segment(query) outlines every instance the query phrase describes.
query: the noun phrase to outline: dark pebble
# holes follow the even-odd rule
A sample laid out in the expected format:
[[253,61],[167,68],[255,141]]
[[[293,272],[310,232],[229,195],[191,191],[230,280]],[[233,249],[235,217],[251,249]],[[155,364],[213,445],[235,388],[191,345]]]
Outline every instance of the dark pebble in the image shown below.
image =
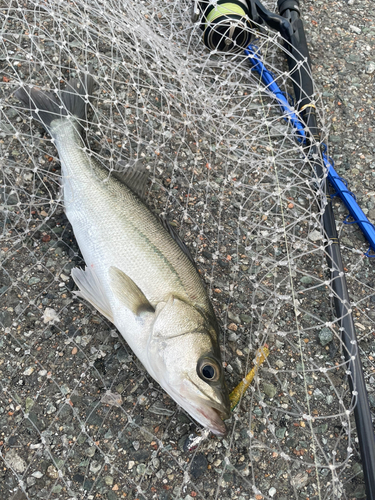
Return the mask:
[[116,354],[117,358],[120,363],[125,363],[128,359],[128,354],[124,348],[120,348],[117,352]]
[[48,329],[44,331],[43,336],[45,340],[46,338],[46,340],[50,338],[52,335],[52,331],[49,329]]
[[104,375],[105,373],[106,375],[106,367],[103,359],[98,359],[94,362],[94,366],[99,373]]
[[101,426],[103,422],[103,418],[99,415],[94,412],[92,413],[91,413],[87,419],[87,424],[91,425],[95,425],[99,427]]
[[78,483],[83,483],[85,479],[85,477],[81,474],[76,474],[74,475],[73,476],[73,481],[77,482]]
[[190,471],[191,476],[195,479],[197,479],[203,474],[207,471],[208,462],[207,461],[206,457],[202,454],[198,454],[193,458],[191,466]]
[[0,326],[1,324],[4,328],[9,327],[11,326],[12,322],[12,318],[11,314],[7,311],[3,311],[1,312],[0,313]]
[[71,291],[75,288],[75,284],[74,280],[70,277],[70,279],[65,284],[66,288]]
[[223,268],[228,268],[229,266],[229,262],[225,260],[219,259],[218,261],[219,265]]
[[86,479],[83,484],[84,491],[85,490],[90,491],[92,488],[94,484],[94,481],[92,480]]
[[141,450],[134,452],[131,457],[132,459],[133,460],[142,463],[147,461],[151,455],[152,450],[148,451],[149,450]]
[[226,483],[233,484],[234,484],[235,478],[235,474],[231,472],[228,472],[223,474],[223,479]]

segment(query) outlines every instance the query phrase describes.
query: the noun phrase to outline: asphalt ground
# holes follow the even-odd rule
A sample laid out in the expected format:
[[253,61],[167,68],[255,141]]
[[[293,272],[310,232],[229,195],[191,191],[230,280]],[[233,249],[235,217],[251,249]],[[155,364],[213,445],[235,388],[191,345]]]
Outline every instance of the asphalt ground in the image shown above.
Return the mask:
[[[261,265],[267,246],[260,231],[241,248],[236,226],[231,223],[237,201],[236,185],[225,182],[231,159],[226,163],[208,140],[200,144],[199,131],[163,134],[170,150],[151,166],[159,176],[150,189],[147,201],[157,213],[167,207],[191,250],[209,288],[224,331],[222,343],[229,387],[233,389],[250,366],[256,348],[266,341],[271,348],[269,362],[232,417],[227,438],[210,437],[200,441],[197,449],[189,450],[189,436],[198,431],[194,422],[170,399],[150,377],[110,323],[73,295],[74,285],[69,271],[83,263],[71,228],[59,203],[51,204],[50,199],[58,199],[58,164],[53,145],[45,141],[40,125],[28,123],[9,94],[16,89],[6,56],[14,56],[17,33],[30,28],[20,21],[4,21],[9,4],[0,2],[2,20],[1,91],[6,118],[2,124],[1,148],[4,216],[2,254],[0,366],[1,388],[0,420],[1,426],[1,499],[23,500],[27,498],[181,499],[202,498],[213,499],[366,498],[351,403],[340,353],[340,341],[325,324],[332,321],[332,304],[325,288],[324,258],[311,252],[303,263],[309,271],[303,276],[298,267],[295,280],[310,306],[303,319],[305,349],[298,358],[293,308],[276,301],[273,312],[266,297],[274,298],[274,283]],[[344,177],[370,221],[375,222],[374,178],[375,174],[374,82],[375,7],[372,1],[351,1],[347,2],[304,2],[302,9],[316,87],[321,95],[318,114],[338,173]],[[357,227],[343,224],[346,212],[338,200],[334,205],[351,296],[372,412],[375,406],[374,357],[375,284],[374,261],[362,256],[367,247]],[[52,29],[60,27],[41,15],[52,35],[43,46],[48,68],[62,60],[53,61],[61,33]],[[128,129],[157,145],[158,117],[154,115],[154,125]],[[210,207],[199,205],[199,200],[208,199],[205,164],[214,161],[218,162],[209,196]],[[316,417],[312,424],[303,418],[305,405],[302,385],[307,381],[312,394],[310,414]],[[116,94],[128,102],[132,118],[138,98],[119,86]],[[206,229],[207,246],[196,244],[197,228],[204,221],[213,228]],[[163,158],[172,157],[179,153],[180,170],[164,170]],[[196,196],[188,207],[188,218],[179,198],[191,191]],[[14,135],[15,129],[35,139],[24,148]],[[104,141],[98,136],[90,141],[93,149],[106,156]],[[257,208],[252,213],[256,220],[262,191],[252,190],[252,202]],[[82,49],[73,35],[72,54],[80,61]],[[336,365],[338,369],[323,377],[319,367]],[[311,227],[302,229],[303,236],[313,229],[312,203],[306,209],[311,218]],[[31,173],[35,164],[44,172],[36,181]],[[301,377],[301,360],[305,361],[311,372]],[[114,57],[103,42],[105,53],[99,61]],[[31,70],[22,68],[20,78],[31,78]],[[230,246],[237,247],[239,272]],[[103,98],[100,117],[110,109]],[[172,183],[177,194],[172,198],[166,194]],[[189,144],[191,157],[185,155],[184,145]],[[221,212],[222,226],[214,219]],[[222,234],[214,245],[214,232]],[[260,312],[251,307],[266,305]],[[116,141],[116,124],[111,140]],[[278,334],[290,331],[290,338]],[[194,167],[194,183],[189,176]]]

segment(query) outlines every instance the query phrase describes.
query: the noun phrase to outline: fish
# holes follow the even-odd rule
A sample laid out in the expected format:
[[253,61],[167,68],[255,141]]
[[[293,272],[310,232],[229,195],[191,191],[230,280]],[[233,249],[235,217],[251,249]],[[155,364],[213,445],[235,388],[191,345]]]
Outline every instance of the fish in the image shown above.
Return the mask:
[[230,416],[230,405],[219,345],[219,325],[207,291],[187,248],[167,221],[162,222],[147,206],[144,197],[147,186],[147,171],[129,167],[121,173],[114,174],[95,158],[83,139],[83,132],[87,124],[86,110],[94,90],[94,79],[90,71],[78,73],[84,76],[69,79],[65,89],[54,92],[24,85],[13,94],[45,128],[56,147],[61,165],[61,180],[65,211],[85,262],[85,269],[72,268],[72,276],[78,288],[76,295],[88,301],[115,326],[151,376],[199,424],[220,437],[227,433],[225,421]]

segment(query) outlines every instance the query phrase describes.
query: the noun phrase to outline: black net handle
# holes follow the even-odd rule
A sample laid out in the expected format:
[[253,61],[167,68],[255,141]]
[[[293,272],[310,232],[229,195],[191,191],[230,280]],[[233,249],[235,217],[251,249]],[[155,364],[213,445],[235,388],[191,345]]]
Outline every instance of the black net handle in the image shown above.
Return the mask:
[[[323,227],[329,242],[327,246],[327,261],[331,274],[336,314],[340,321],[345,358],[349,372],[349,383],[353,396],[353,400],[356,404],[354,410],[367,495],[367,500],[375,500],[375,439],[374,430],[358,347],[351,309],[348,291],[333,211],[332,205],[329,201],[322,216]],[[286,40],[285,44],[289,68],[292,76],[295,96],[300,114],[308,130],[308,135],[313,137],[319,142],[319,130],[314,107],[314,88],[311,76],[311,66],[304,28],[300,17],[299,0],[278,0],[278,8],[281,15],[289,21],[290,27],[283,35]],[[324,167],[320,151],[315,142],[311,141],[310,152],[320,160],[314,162],[314,166],[317,176],[321,179],[323,190],[327,192],[326,182],[324,178]]]

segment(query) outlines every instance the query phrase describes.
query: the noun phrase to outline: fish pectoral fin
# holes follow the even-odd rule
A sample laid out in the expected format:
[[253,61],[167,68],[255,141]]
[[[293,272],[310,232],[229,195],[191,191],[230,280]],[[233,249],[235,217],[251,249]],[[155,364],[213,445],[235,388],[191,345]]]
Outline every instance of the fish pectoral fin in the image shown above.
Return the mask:
[[96,274],[92,268],[86,266],[85,270],[78,268],[73,268],[71,274],[73,279],[79,288],[80,292],[74,292],[76,296],[82,297],[92,304],[99,312],[112,322],[114,322],[112,311],[108,300],[104,290]]
[[139,316],[145,312],[155,312],[155,310],[143,293],[133,280],[117,267],[111,266],[109,270],[109,274],[111,279],[111,283],[110,285],[113,292],[120,301],[130,310],[136,315]]

